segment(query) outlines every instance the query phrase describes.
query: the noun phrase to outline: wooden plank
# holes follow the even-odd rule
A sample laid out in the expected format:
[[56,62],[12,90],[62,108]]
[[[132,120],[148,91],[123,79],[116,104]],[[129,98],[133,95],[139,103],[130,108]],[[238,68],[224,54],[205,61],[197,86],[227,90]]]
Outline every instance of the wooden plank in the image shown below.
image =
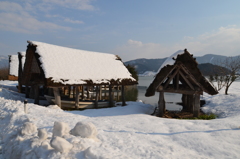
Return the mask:
[[122,102],[122,106],[126,106],[127,105],[125,99],[125,88],[123,84],[121,90]]
[[160,92],[159,94],[158,109],[158,115],[159,117],[163,117],[165,112],[165,103],[164,96],[164,92]]
[[[202,91],[197,91],[189,90],[185,90],[177,89],[179,90],[171,89],[163,89],[165,90],[161,90],[162,91],[170,93],[174,93],[185,94],[202,94]],[[161,91],[159,90],[158,90],[159,93]]]
[[56,105],[58,105],[61,109],[61,98],[60,94],[59,89],[58,87],[53,87],[53,91],[55,99]]
[[79,98],[80,100],[79,95],[79,87],[76,87],[76,91],[75,102],[75,108],[78,109],[79,107]]
[[185,76],[184,74],[183,76],[183,74],[180,70],[179,73],[184,80],[193,91],[194,89],[194,87],[193,86]]
[[200,95],[199,94],[195,94],[194,97],[194,102],[193,111],[193,115],[194,117],[198,117],[200,113]]
[[185,110],[186,109],[188,100],[187,99],[187,95],[186,94],[182,94],[182,98],[183,110]]

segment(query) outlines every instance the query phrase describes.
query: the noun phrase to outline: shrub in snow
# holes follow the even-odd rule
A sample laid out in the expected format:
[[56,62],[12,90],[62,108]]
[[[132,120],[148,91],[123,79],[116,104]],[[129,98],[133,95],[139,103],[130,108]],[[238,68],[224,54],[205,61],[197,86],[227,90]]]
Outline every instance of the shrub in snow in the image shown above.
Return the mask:
[[97,129],[96,129],[95,125],[90,122],[87,123],[83,122],[78,122],[75,126],[71,131],[71,134],[75,136],[80,136],[84,138],[96,137],[97,133]]
[[58,136],[53,136],[52,140],[50,141],[50,145],[57,151],[59,152],[66,153],[73,147],[73,145],[63,138],[62,138]]
[[63,122],[54,122],[53,132],[53,136],[60,136],[61,137],[69,133],[69,129],[70,131],[68,124]]
[[31,135],[37,132],[37,128],[33,123],[29,122],[25,122],[23,125],[22,129],[21,130],[21,135]]
[[47,136],[47,131],[44,129],[38,129],[38,134],[39,140],[43,140],[42,141],[47,139],[48,135]]

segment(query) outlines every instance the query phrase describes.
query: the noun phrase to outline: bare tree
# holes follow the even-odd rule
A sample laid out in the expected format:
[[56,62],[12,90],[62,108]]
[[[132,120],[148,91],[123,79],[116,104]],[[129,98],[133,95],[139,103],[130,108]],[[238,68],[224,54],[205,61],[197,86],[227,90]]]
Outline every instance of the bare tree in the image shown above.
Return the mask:
[[218,91],[225,87],[225,93],[227,96],[228,92],[228,91],[233,82],[235,82],[238,78],[239,80],[240,74],[240,56],[236,56],[238,57],[229,57],[223,60],[215,61],[216,65],[222,66],[217,69],[219,70],[214,70],[215,74],[210,76],[209,79],[209,80],[212,84],[215,80],[217,86],[215,86]]

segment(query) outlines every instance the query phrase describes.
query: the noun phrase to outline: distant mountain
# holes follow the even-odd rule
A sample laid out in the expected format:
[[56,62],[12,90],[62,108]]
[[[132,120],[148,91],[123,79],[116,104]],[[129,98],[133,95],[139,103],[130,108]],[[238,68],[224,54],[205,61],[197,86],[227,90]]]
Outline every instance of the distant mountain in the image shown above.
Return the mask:
[[7,67],[9,67],[9,58],[6,56],[0,55],[0,68]]
[[[125,62],[126,65],[131,65],[135,67],[138,73],[139,74],[144,75],[148,74],[152,74],[154,73],[149,73],[152,72],[157,72],[160,67],[162,64],[167,58],[157,59],[150,59],[140,58],[142,59],[138,59]],[[214,64],[217,64],[217,62],[226,58],[228,57],[226,56],[216,55],[210,54],[206,54],[206,55],[198,57],[194,57],[198,63],[199,65],[199,69],[205,73],[202,74],[207,75],[209,75],[210,72],[214,70],[211,69],[216,69],[217,66]],[[211,63],[211,65],[206,65],[206,63]],[[205,65],[202,65],[203,64]]]

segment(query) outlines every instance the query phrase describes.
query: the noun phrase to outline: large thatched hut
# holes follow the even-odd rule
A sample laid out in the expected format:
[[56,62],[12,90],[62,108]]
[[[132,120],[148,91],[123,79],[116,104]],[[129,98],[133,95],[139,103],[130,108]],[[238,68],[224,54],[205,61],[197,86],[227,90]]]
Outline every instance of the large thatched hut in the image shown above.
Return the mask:
[[22,73],[21,84],[26,86],[26,88],[31,88],[31,90],[26,89],[26,96],[34,96],[35,100],[35,104],[39,102],[39,88],[44,89],[44,93],[48,95],[53,94],[55,103],[60,106],[64,104],[60,100],[67,97],[74,98],[75,108],[79,108],[79,101],[86,99],[89,94],[90,90],[95,92],[94,99],[94,107],[97,108],[102,97],[103,88],[108,96],[109,105],[112,105],[113,100],[112,97],[112,89],[116,86],[121,88],[122,98],[122,104],[125,105],[124,92],[124,86],[129,85],[137,84],[137,82],[131,75],[118,56],[111,54],[102,53],[79,50],[35,41],[28,41],[28,44],[26,54],[26,60],[24,65],[24,69]]
[[192,112],[194,116],[199,116],[200,106],[200,96],[205,92],[211,95],[214,95],[218,93],[214,87],[208,81],[202,74],[198,68],[198,64],[191,54],[186,50],[181,50],[175,53],[166,60],[159,69],[157,74],[156,74],[155,78],[148,88],[145,95],[146,97],[153,96],[155,92],[159,92],[159,96],[158,109],[157,115],[161,117],[165,114],[165,107],[164,92],[174,93],[178,93],[183,94],[182,99],[184,111],[185,110]]
[[[18,55],[9,55],[9,71],[8,80],[18,81],[16,80],[18,80],[19,71],[18,73],[19,70],[19,56],[21,56],[21,58],[20,62],[23,63],[25,62],[25,52],[18,52]],[[22,68],[22,67],[20,68],[21,70]]]

